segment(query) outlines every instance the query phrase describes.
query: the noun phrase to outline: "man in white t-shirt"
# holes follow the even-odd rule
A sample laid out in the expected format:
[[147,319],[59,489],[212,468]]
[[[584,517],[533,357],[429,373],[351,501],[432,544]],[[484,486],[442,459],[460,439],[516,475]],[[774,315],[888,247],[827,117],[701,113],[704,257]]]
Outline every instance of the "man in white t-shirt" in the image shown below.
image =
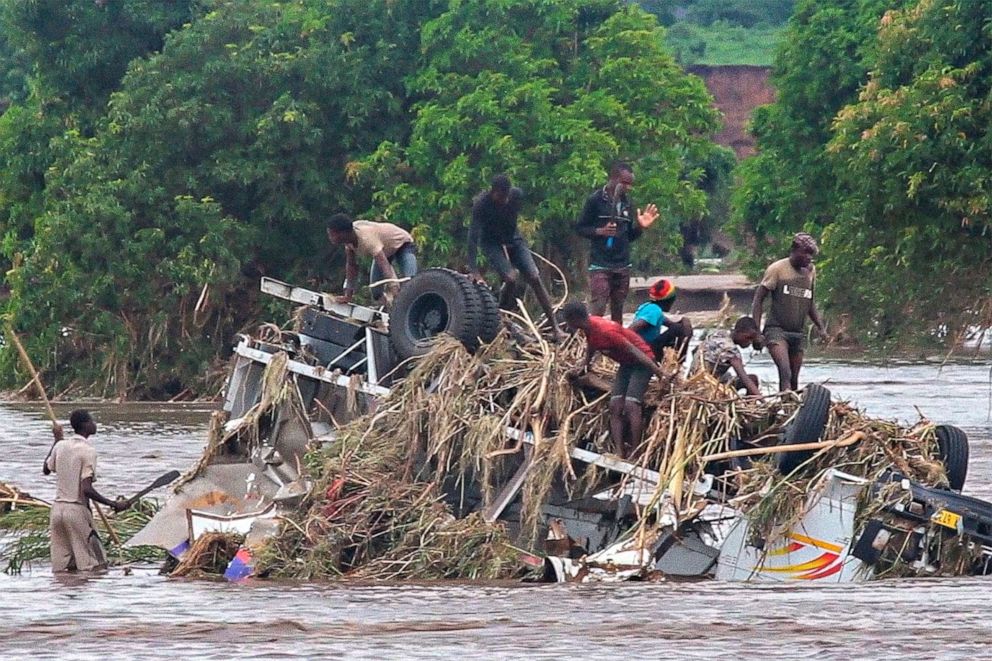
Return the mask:
[[373,300],[381,298],[384,288],[389,300],[399,291],[398,279],[411,277],[417,273],[417,263],[413,238],[407,231],[391,223],[354,220],[346,214],[339,213],[332,216],[327,223],[327,237],[332,244],[345,246],[346,255],[346,277],[343,296],[339,298],[339,302],[351,302],[357,287],[357,255],[371,258],[370,282]]
[[44,475],[56,474],[56,495],[50,512],[50,537],[52,572],[59,573],[75,570],[88,571],[103,569],[107,564],[105,553],[94,526],[90,502],[101,503],[119,512],[130,506],[130,501],[112,501],[98,493],[93,486],[96,475],[96,452],[88,439],[97,432],[95,423],[87,411],[75,410],[69,418],[74,434],[64,439],[61,426],[54,427],[55,441],[44,463],[43,470]]

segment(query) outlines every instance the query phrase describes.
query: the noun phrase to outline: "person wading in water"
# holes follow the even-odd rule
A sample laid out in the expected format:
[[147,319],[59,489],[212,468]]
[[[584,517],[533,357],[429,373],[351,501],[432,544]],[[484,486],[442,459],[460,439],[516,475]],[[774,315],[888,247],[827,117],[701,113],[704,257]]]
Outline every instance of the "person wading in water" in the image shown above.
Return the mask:
[[50,515],[51,559],[53,573],[60,573],[74,570],[89,571],[107,568],[105,552],[94,527],[90,501],[105,505],[118,512],[129,508],[131,501],[113,501],[99,494],[93,486],[96,476],[96,451],[88,440],[98,431],[89,411],[77,410],[70,414],[70,424],[74,433],[68,438],[63,438],[63,429],[57,425],[53,430],[55,441],[43,465],[43,475],[56,474],[56,495]]

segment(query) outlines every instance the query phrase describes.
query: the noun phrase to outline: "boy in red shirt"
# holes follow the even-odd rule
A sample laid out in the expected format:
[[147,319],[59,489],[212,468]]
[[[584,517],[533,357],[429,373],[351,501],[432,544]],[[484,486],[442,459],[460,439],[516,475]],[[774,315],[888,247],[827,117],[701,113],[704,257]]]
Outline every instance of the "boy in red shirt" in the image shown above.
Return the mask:
[[587,371],[595,354],[600,352],[620,364],[610,398],[610,425],[611,439],[617,453],[625,457],[634,450],[641,439],[643,428],[643,398],[652,374],[665,378],[662,368],[649,357],[652,352],[647,343],[635,332],[611,320],[596,316],[590,316],[586,305],[580,302],[571,302],[562,309],[565,322],[574,330],[582,330],[587,340],[587,348],[584,366],[580,371]]

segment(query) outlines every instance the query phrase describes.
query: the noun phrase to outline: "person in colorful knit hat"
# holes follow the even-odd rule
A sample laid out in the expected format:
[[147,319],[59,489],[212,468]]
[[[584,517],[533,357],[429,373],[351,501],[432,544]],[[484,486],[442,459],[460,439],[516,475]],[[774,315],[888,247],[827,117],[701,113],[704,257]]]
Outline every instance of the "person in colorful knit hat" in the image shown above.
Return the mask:
[[675,349],[680,363],[684,361],[693,331],[692,325],[689,320],[679,315],[675,315],[671,311],[676,298],[676,287],[670,280],[660,279],[651,285],[648,291],[649,301],[642,304],[635,312],[634,319],[629,328],[635,331],[649,344],[656,360],[661,361],[665,347]]

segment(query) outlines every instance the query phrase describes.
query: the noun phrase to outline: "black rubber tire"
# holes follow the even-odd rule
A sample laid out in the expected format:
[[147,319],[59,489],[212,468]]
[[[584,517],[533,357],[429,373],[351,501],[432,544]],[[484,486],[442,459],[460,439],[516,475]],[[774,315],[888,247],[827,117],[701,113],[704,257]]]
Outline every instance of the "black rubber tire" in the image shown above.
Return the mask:
[[[782,445],[820,441],[827,425],[831,403],[830,390],[818,384],[809,384],[804,389],[801,403],[797,413],[785,431],[782,437]],[[797,451],[780,454],[779,469],[782,474],[789,474],[813,455],[813,451]]]
[[483,283],[475,283],[483,309],[481,323],[479,331],[479,339],[484,343],[492,342],[498,334],[501,328],[502,324],[499,307],[498,298],[488,285]]
[[419,273],[402,286],[394,301],[390,314],[390,340],[399,359],[403,360],[424,355],[430,352],[433,338],[441,333],[448,333],[460,341],[470,350],[477,348],[483,319],[483,306],[477,287],[468,277],[449,269],[433,268]]
[[948,425],[941,425],[934,428],[938,444],[939,457],[944,464],[950,489],[959,492],[963,489],[968,470],[969,454],[969,442],[966,433],[959,428]]

